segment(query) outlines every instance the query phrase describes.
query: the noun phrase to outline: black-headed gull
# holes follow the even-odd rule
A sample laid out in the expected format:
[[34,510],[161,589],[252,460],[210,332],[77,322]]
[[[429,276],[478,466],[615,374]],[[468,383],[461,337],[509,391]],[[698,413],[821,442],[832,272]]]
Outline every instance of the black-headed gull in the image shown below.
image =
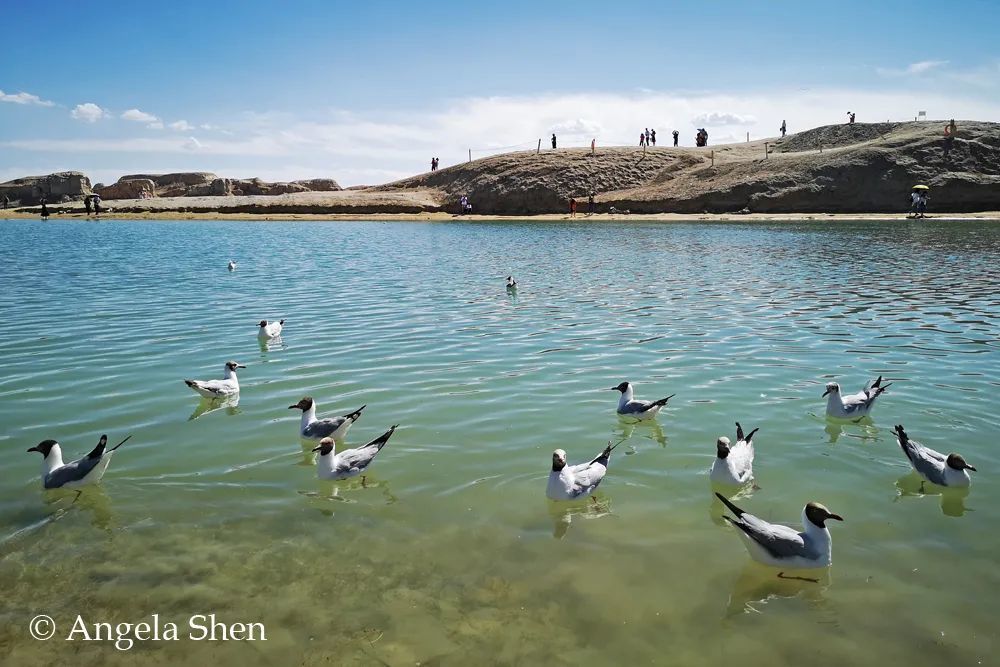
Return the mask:
[[728,485],[742,485],[753,479],[752,463],[754,459],[753,436],[760,429],[753,429],[749,434],[744,435],[740,422],[736,422],[737,430],[737,441],[735,445],[731,445],[728,437],[720,437],[717,441],[717,454],[710,471],[710,478],[713,483]]
[[829,519],[843,521],[842,517],[832,513],[820,503],[810,502],[804,507],[802,517],[803,531],[799,532],[787,526],[769,523],[739,508],[721,494],[715,494],[736,517],[722,516],[737,528],[751,557],[758,562],[778,568],[791,568],[802,569],[826,567],[832,563],[832,539],[825,522]]
[[236,270],[237,266],[237,264],[234,260],[230,260],[228,263],[228,271],[232,271]]
[[617,408],[617,414],[624,416],[633,417],[642,420],[654,418],[662,408],[676,394],[654,401],[647,401],[634,399],[634,390],[631,382],[623,382],[618,385],[609,389],[621,392]]
[[955,453],[945,455],[910,439],[904,429],[903,425],[895,425],[895,430],[898,442],[917,474],[926,481],[940,486],[951,487],[968,487],[971,483],[971,478],[968,471],[977,472],[976,468],[968,464],[962,455]]
[[517,283],[512,276],[507,276],[506,289],[512,291],[517,289]]
[[823,396],[828,397],[826,409],[827,416],[840,419],[847,419],[858,420],[868,415],[872,409],[875,401],[892,383],[882,385],[882,375],[858,393],[845,396],[841,396],[839,383],[833,382],[828,383]]
[[224,372],[224,378],[221,380],[213,380],[205,381],[184,379],[185,384],[193,390],[206,398],[223,398],[230,397],[239,393],[240,389],[236,373],[237,368],[246,368],[246,366],[240,364],[235,361],[229,361],[225,363]]
[[31,448],[26,452],[38,452],[43,455],[42,476],[43,485],[45,489],[74,488],[98,483],[105,473],[115,450],[130,439],[131,434],[111,449],[107,449],[107,435],[102,435],[96,447],[86,457],[64,464],[60,444],[54,440],[46,440]]
[[366,405],[362,406],[354,412],[334,418],[317,419],[316,414],[317,405],[312,397],[306,396],[297,403],[288,407],[288,409],[298,409],[302,411],[300,426],[300,436],[305,439],[318,440],[324,438],[331,438],[337,440],[343,439],[354,422],[358,420]]
[[398,423],[377,438],[358,448],[344,450],[339,453],[335,452],[335,442],[332,438],[326,437],[322,439],[317,447],[312,450],[319,453],[317,460],[317,474],[320,479],[333,480],[341,480],[356,476],[364,472],[398,427]]
[[278,337],[281,334],[285,320],[282,319],[277,322],[268,322],[268,320],[261,320],[258,324],[259,328],[258,333],[258,337],[264,339],[269,339]]
[[555,450],[552,455],[552,466],[548,479],[546,490],[547,497],[552,500],[563,501],[584,498],[593,493],[606,475],[611,453],[620,442],[613,447],[610,440],[602,453],[588,462],[571,466],[567,464],[566,452],[561,449]]

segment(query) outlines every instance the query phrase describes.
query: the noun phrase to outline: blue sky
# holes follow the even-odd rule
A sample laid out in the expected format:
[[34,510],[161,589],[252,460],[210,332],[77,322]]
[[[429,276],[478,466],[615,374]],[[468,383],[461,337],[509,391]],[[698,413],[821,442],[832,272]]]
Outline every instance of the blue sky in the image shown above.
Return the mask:
[[568,145],[631,143],[643,127],[657,127],[662,137],[676,127],[689,145],[695,126],[708,125],[714,141],[773,135],[784,118],[792,130],[842,120],[849,109],[861,120],[903,120],[926,108],[930,116],[1000,120],[1000,9],[988,2],[627,2],[294,2],[175,2],[169,4],[48,2],[43,12],[29,3],[6,3],[0,42],[0,179],[73,168],[104,182],[137,171],[210,170],[228,176],[280,179],[331,176],[346,184],[381,182],[425,169],[432,154],[447,164],[460,160],[471,146],[481,155],[504,146],[526,146],[556,130]]

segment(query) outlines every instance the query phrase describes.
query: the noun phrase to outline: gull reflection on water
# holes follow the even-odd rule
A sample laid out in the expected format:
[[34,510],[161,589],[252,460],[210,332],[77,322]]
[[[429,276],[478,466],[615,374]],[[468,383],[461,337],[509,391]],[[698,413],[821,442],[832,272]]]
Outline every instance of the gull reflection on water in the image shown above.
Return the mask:
[[265,354],[273,349],[283,349],[286,347],[281,336],[279,336],[272,338],[258,337],[258,341],[261,353],[265,353]]
[[857,422],[849,422],[828,418],[825,421],[825,432],[829,435],[829,444],[836,444],[845,431],[845,427],[858,427],[847,433],[848,437],[855,438],[865,441],[875,441],[878,437],[879,429],[875,426],[873,421],[869,417],[865,417]]
[[898,501],[903,498],[921,498],[927,496],[940,496],[940,509],[944,515],[954,517],[961,517],[968,511],[974,511],[965,507],[965,499],[970,495],[971,487],[953,488],[940,486],[926,482],[912,469],[908,474],[898,479],[895,484],[897,492],[894,502]]
[[238,408],[240,397],[238,393],[232,396],[224,398],[202,398],[192,414],[189,416],[188,421],[192,421],[207,414],[221,409],[225,409],[227,415],[233,416],[240,413]]
[[341,502],[347,504],[359,504],[359,499],[349,497],[345,494],[371,493],[378,491],[384,499],[386,506],[397,502],[398,498],[392,493],[388,482],[374,478],[371,474],[343,480],[316,480],[317,484],[316,490],[308,491],[300,490],[298,494],[325,504],[318,506],[319,512],[332,517],[335,513],[326,502]]
[[749,561],[734,584],[728,600],[725,616],[730,617],[751,613],[764,613],[766,605],[785,599],[799,598],[806,601],[810,607],[817,609],[825,609],[827,602],[823,594],[832,583],[831,568],[780,571]]
[[612,432],[616,440],[626,440],[632,437],[638,428],[638,434],[642,437],[657,442],[661,447],[665,447],[668,443],[668,439],[662,428],[655,419],[645,420],[639,420],[618,415],[618,423]]
[[575,516],[584,519],[596,519],[611,515],[611,503],[610,498],[593,496],[586,499],[568,502],[548,501],[548,512],[553,521],[553,538],[562,539],[567,534]]
[[755,482],[750,482],[741,486],[734,486],[718,484],[710,481],[711,497],[709,508],[711,521],[717,525],[724,526],[727,522],[722,518],[727,509],[714,493],[720,493],[728,499],[734,502],[752,497],[754,492],[760,489]]

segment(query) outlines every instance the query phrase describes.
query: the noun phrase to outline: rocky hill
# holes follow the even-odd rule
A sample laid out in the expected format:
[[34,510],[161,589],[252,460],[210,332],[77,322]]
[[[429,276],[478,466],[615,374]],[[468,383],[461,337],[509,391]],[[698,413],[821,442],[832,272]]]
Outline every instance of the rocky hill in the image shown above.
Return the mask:
[[452,208],[463,194],[469,197],[477,213],[518,214],[566,212],[570,196],[585,201],[589,191],[597,192],[598,212],[614,208],[649,213],[726,213],[748,209],[763,213],[832,212],[896,212],[908,209],[911,186],[920,182],[930,186],[933,210],[964,212],[1000,209],[1000,123],[959,121],[957,137],[949,141],[943,136],[944,121],[824,126],[779,139],[705,148],[599,148],[594,155],[588,148],[513,153],[491,157],[377,187],[382,192],[427,191],[445,208]]
[[55,173],[43,176],[29,176],[0,184],[0,199],[6,196],[13,205],[31,206],[39,204],[43,198],[49,203],[58,203],[81,199],[92,191],[90,180],[80,172],[71,171]]
[[278,195],[291,193],[340,191],[340,186],[332,179],[315,179],[286,182],[269,183],[258,178],[242,179],[221,178],[211,172],[180,172],[167,174],[135,174],[123,176],[114,184],[97,188],[96,192],[106,199],[134,199],[140,197],[143,191],[154,197],[192,197],[258,195]]

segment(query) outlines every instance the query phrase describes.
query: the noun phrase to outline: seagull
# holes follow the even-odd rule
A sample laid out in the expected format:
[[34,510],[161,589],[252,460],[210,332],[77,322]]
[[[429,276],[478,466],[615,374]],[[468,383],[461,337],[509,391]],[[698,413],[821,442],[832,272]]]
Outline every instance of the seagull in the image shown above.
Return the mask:
[[603,452],[594,459],[586,463],[568,466],[566,460],[566,451],[557,448],[552,454],[552,468],[548,478],[546,494],[549,499],[560,501],[572,500],[586,497],[594,492],[606,474],[609,463],[611,453],[621,442],[613,446],[610,440]]
[[899,444],[914,469],[923,480],[945,487],[968,487],[972,483],[968,471],[977,472],[976,468],[968,464],[962,455],[955,453],[945,455],[929,448],[909,438],[902,425],[895,425],[895,430]]
[[774,567],[804,569],[830,566],[832,559],[832,538],[824,522],[828,519],[843,521],[842,517],[832,513],[823,505],[813,502],[808,503],[803,509],[803,532],[798,532],[787,526],[769,523],[742,510],[722,495],[715,494],[736,517],[722,516],[740,530],[739,535],[743,540],[751,557],[758,562]]
[[618,403],[617,412],[620,415],[634,417],[641,420],[650,419],[655,417],[662,407],[666,405],[670,398],[673,398],[676,394],[654,401],[637,400],[633,398],[634,394],[632,384],[627,381],[609,389],[621,392],[621,396]]
[[287,408],[303,410],[300,425],[300,436],[305,439],[319,440],[325,438],[331,438],[337,440],[343,439],[346,435],[352,424],[358,420],[366,405],[362,405],[359,409],[349,414],[333,418],[323,419],[316,419],[316,404],[313,398],[306,396],[297,403]]
[[720,437],[717,441],[717,456],[713,463],[710,473],[710,478],[713,483],[738,486],[744,484],[753,478],[752,464],[754,459],[753,436],[759,429],[752,430],[749,434],[744,435],[740,422],[736,422],[737,430],[737,441],[735,445],[730,446],[730,440],[726,437]]
[[826,411],[828,417],[858,420],[868,415],[872,409],[875,401],[892,383],[882,385],[882,376],[880,375],[874,382],[867,386],[860,393],[844,396],[840,395],[840,385],[835,382],[828,383],[823,396],[828,396]]
[[237,266],[237,263],[233,260],[229,260],[228,265],[228,271],[232,271],[236,270]]
[[240,389],[236,373],[236,369],[241,368],[246,368],[246,366],[239,364],[235,361],[229,361],[225,363],[224,372],[224,379],[205,381],[184,379],[185,384],[199,394],[207,398],[220,398],[229,397],[239,393]]
[[270,323],[266,320],[261,320],[259,323],[258,337],[264,339],[269,339],[279,337],[282,331],[285,319],[282,319],[277,322],[272,322]]
[[517,290],[517,285],[516,281],[511,277],[513,276],[508,276],[507,279],[506,288],[509,290]]
[[[313,452],[320,452],[317,461],[317,474],[320,479],[331,480],[341,480],[356,476],[364,472],[391,437],[399,424],[392,426],[387,432],[359,448],[342,450],[339,454],[335,452],[335,441],[329,437],[323,438]],[[363,475],[362,484],[366,481]]]
[[107,435],[102,435],[97,445],[86,457],[64,464],[60,444],[54,440],[45,440],[27,450],[27,452],[38,452],[43,455],[42,476],[44,489],[73,488],[99,483],[105,473],[115,450],[130,439],[131,434],[111,449],[106,449]]

